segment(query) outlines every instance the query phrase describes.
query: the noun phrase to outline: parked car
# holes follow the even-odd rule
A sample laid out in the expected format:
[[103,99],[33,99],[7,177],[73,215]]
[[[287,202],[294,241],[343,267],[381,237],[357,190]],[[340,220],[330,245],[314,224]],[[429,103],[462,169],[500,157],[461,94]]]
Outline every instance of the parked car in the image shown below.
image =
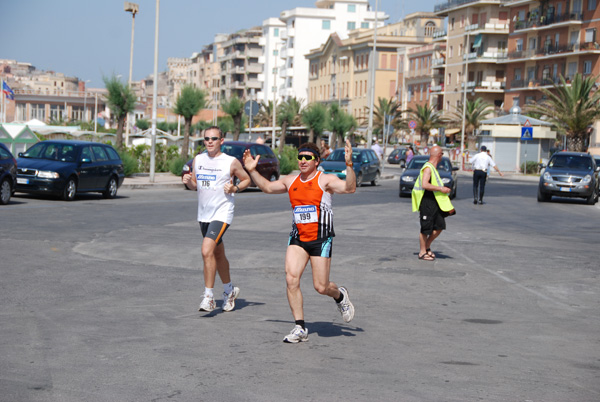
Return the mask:
[[0,204],[4,205],[8,204],[15,190],[16,180],[17,162],[13,155],[5,144],[0,143]]
[[[352,148],[352,155],[353,167],[356,177],[356,186],[359,187],[365,182],[370,182],[374,187],[378,183],[381,173],[381,165],[379,159],[373,150],[360,148]],[[338,148],[332,152],[328,158],[319,164],[318,170],[327,173],[336,175],[342,179],[346,179],[345,148]]]
[[[226,154],[235,157],[242,163],[243,154],[247,148],[250,150],[252,156],[260,155],[257,170],[262,176],[271,181],[279,180],[280,170],[279,160],[270,147],[263,144],[235,141],[229,141],[222,144],[221,151]],[[183,166],[182,172],[182,176],[190,172],[192,168],[193,158]],[[235,184],[240,183],[237,178],[234,180]],[[256,187],[255,183],[251,182],[251,187]]]
[[406,163],[406,148],[398,148],[393,150],[390,154],[387,159],[387,162],[391,164],[398,164],[402,167],[404,167]]
[[105,198],[114,198],[124,179],[124,171],[123,164],[116,150],[109,145],[94,142],[63,140],[49,140],[36,143],[25,152],[19,153],[16,186],[16,191],[25,193],[58,195],[67,201],[72,201],[77,193],[90,192],[101,192]]
[[569,197],[577,197],[584,198],[588,204],[593,205],[598,201],[598,194],[599,190],[598,175],[600,168],[596,163],[592,155],[576,152],[558,152],[551,157],[547,165],[541,164],[541,168],[545,169],[540,178],[538,189],[538,202],[544,202],[551,201],[552,196]]
[[[429,159],[429,155],[415,155],[401,175],[399,183],[399,197],[406,197],[410,196],[415,183],[423,166]],[[451,189],[449,196],[452,200],[456,197],[458,181],[457,180],[457,175],[458,167],[453,167],[449,157],[442,157],[442,159],[438,164],[437,169],[444,186]]]

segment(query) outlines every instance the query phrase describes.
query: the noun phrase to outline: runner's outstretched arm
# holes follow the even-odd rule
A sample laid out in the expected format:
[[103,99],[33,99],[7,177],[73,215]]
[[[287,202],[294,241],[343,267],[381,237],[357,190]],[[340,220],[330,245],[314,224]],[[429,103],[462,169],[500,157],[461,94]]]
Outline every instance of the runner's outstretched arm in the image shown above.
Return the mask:
[[263,177],[256,169],[258,162],[260,158],[260,154],[255,157],[257,158],[253,158],[249,150],[245,150],[243,157],[244,165],[245,169],[249,172],[250,176],[256,185],[264,192],[270,194],[279,194],[287,192],[287,187],[285,181],[287,176],[278,180],[272,182]]

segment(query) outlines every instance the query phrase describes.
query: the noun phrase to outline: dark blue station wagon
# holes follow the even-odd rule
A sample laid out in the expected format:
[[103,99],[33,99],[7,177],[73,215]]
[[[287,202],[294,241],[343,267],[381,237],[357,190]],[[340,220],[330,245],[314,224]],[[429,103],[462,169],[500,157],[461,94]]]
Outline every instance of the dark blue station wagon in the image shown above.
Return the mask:
[[55,194],[70,202],[75,198],[76,193],[89,192],[101,192],[105,198],[114,198],[124,179],[124,171],[123,164],[116,150],[109,145],[94,142],[63,140],[50,140],[36,143],[25,152],[19,153],[17,175],[16,192],[40,194]]

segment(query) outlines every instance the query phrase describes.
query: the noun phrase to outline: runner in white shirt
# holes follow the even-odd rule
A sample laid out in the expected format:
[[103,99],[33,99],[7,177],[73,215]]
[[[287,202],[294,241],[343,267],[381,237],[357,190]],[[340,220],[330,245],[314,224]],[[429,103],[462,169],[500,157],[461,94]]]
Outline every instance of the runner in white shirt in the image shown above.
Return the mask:
[[481,147],[481,152],[475,155],[471,160],[473,171],[473,186],[474,204],[483,204],[483,199],[488,169],[493,167],[502,177],[503,175],[491,157],[487,153],[486,145]]
[[[204,144],[208,152],[195,156],[191,173],[184,175],[183,182],[188,188],[197,190],[198,198],[198,219],[203,237],[202,254],[204,265],[205,292],[198,311],[212,312],[216,307],[213,291],[217,271],[224,287],[222,311],[232,311],[235,306],[235,299],[239,296],[240,288],[232,286],[229,269],[229,263],[226,257],[222,237],[229,226],[232,222],[234,213],[234,194],[247,188],[250,184],[250,178],[240,162],[235,158],[221,152],[221,146],[225,140],[219,127],[213,126],[205,130]],[[233,184],[234,175],[240,180],[238,185]]]

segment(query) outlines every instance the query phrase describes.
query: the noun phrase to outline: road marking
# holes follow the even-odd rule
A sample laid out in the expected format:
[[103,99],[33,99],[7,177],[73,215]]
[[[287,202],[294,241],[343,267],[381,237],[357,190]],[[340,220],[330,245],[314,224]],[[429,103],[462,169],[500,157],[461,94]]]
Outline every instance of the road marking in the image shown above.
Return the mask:
[[475,261],[463,253],[455,249],[445,242],[441,240],[441,244],[442,243],[456,254],[461,256],[470,263],[473,267],[491,274],[502,280],[506,282],[530,293],[544,300],[552,303],[556,305],[569,311],[574,312],[578,311],[578,310],[567,304],[561,302],[542,293],[535,290],[531,289],[520,283],[500,273],[487,268],[483,267]]

